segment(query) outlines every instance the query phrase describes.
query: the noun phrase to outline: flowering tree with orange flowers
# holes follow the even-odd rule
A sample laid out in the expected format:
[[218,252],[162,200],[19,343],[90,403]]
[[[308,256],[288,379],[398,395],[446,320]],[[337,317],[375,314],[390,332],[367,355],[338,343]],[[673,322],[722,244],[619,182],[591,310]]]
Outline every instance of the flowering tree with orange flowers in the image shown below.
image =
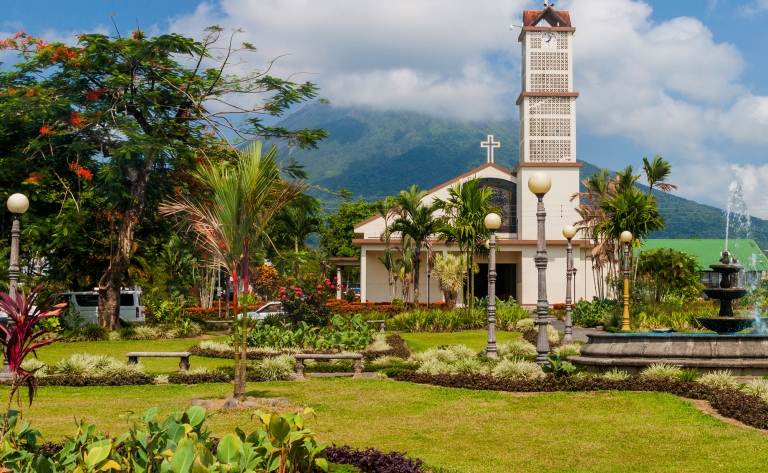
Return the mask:
[[[116,229],[109,250],[108,266],[99,280],[99,324],[112,330],[119,326],[119,292],[125,278],[147,203],[159,202],[148,199],[158,175],[192,169],[201,161],[222,159],[210,150],[230,143],[229,136],[249,139],[269,137],[286,139],[301,147],[313,147],[328,134],[323,130],[291,130],[264,124],[258,115],[281,116],[295,105],[317,97],[317,87],[309,82],[297,83],[271,76],[268,68],[237,75],[230,73],[232,66],[241,69],[238,57],[256,50],[248,42],[233,48],[235,32],[228,36],[221,27],[210,27],[201,42],[173,33],[150,38],[138,30],[128,37],[87,34],[79,36],[77,46],[46,42],[23,32],[0,42],[0,50],[11,49],[19,51],[21,61],[0,80],[0,110],[18,116],[37,116],[40,124],[35,137],[25,137],[24,154],[52,156],[62,152],[86,161],[70,160],[69,172],[83,182],[98,181],[104,204]],[[53,176],[43,169],[29,179]]]

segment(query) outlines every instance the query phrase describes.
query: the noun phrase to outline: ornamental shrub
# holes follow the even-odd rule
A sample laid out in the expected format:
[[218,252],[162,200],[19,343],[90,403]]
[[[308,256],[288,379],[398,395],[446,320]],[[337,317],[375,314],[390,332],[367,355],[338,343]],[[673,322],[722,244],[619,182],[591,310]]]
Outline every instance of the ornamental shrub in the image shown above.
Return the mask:
[[585,300],[579,300],[573,308],[572,315],[573,324],[585,327],[594,327],[598,325],[602,325],[604,316],[617,304],[615,301],[603,300],[595,300],[590,302]]
[[698,381],[703,384],[714,387],[723,388],[738,388],[739,384],[733,376],[731,370],[718,370],[713,372],[707,373],[701,376]]
[[290,277],[286,279],[286,285],[278,289],[278,299],[283,303],[283,308],[294,323],[304,322],[311,326],[318,327],[327,326],[331,312],[326,303],[329,297],[335,293],[337,287],[330,279],[326,278],[315,277],[314,272],[309,275],[301,276],[297,279]]
[[544,373],[538,364],[519,359],[503,359],[494,367],[491,373],[494,377],[513,379],[524,379],[526,380],[544,377]]

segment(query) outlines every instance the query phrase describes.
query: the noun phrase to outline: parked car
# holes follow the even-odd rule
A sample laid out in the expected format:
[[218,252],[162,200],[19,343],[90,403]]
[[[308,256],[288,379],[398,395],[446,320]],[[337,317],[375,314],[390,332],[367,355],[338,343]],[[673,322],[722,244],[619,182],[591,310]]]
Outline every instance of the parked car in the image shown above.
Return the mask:
[[[82,325],[98,323],[98,293],[94,291],[86,292],[70,292],[58,294],[57,298],[57,302],[63,302],[67,303],[67,308],[71,310],[75,310],[83,319]],[[131,324],[145,324],[145,309],[141,299],[141,291],[131,290],[126,290],[120,292],[120,320],[122,325]]]
[[281,302],[277,301],[271,301],[273,302],[268,302],[258,309],[254,311],[247,312],[248,317],[259,321],[263,321],[267,316],[274,315],[281,315],[285,314]]

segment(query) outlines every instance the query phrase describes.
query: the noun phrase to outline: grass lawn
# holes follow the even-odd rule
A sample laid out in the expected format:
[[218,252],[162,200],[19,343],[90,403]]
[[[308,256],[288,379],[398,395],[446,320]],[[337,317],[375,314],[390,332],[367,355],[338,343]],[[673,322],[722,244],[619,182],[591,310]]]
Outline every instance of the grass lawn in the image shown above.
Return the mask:
[[[450,345],[463,344],[475,350],[480,351],[485,349],[487,344],[487,331],[481,330],[469,330],[471,331],[447,332],[434,333],[430,332],[408,333],[397,333],[403,338],[413,351],[423,351],[429,348],[441,345]],[[513,332],[497,331],[497,343],[502,343],[506,341],[521,338],[520,332]]]
[[[415,385],[390,381],[338,379],[314,379],[304,382],[250,383],[249,394],[260,396],[285,396],[297,404],[315,408],[320,420],[312,425],[323,441],[409,453],[449,472],[618,471],[761,471],[768,460],[768,433],[733,426],[703,414],[686,401],[668,394],[627,392],[551,393],[526,396]],[[24,416],[51,441],[75,433],[74,419],[82,418],[97,423],[98,430],[117,435],[124,430],[128,411],[140,412],[157,405],[161,415],[188,406],[191,399],[222,397],[233,389],[228,383],[186,386],[156,386],[79,388],[41,387],[33,407],[24,409]],[[218,413],[208,421],[218,436],[239,426],[248,433],[254,426],[247,411]],[[1,388],[0,396],[7,395],[7,388]]]
[[[40,360],[47,364],[53,364],[74,354],[108,355],[120,361],[127,361],[126,354],[133,351],[162,351],[177,352],[184,351],[203,340],[199,338],[194,339],[146,340],[107,341],[91,342],[56,342],[51,345],[37,350],[37,354]],[[144,366],[144,371],[149,374],[178,372],[179,358],[139,358],[140,363]],[[203,366],[212,369],[220,366],[231,365],[232,361],[224,359],[190,357],[191,369]],[[220,341],[227,340],[226,336],[206,337],[210,340]]]

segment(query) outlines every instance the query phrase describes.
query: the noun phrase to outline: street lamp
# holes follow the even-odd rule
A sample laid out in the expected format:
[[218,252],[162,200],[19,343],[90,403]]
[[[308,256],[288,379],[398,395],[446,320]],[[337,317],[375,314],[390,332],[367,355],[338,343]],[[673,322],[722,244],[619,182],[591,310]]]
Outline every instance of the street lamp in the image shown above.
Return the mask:
[[430,259],[431,253],[429,245],[427,248],[428,257],[427,260],[427,283],[428,281],[427,288],[427,310],[429,310],[430,300],[430,286],[431,270],[430,265],[431,257]]
[[7,203],[7,208],[13,215],[13,220],[11,234],[11,249],[9,271],[10,280],[9,293],[13,298],[18,282],[20,268],[18,264],[19,252],[19,246],[20,226],[19,217],[29,209],[29,201],[27,197],[20,193],[15,193],[8,198]]
[[[19,256],[19,248],[20,224],[19,217],[29,209],[29,201],[27,197],[20,193],[15,193],[10,196],[7,201],[7,208],[13,215],[13,220],[11,234],[11,249],[9,269],[9,295],[15,300],[16,293],[20,270],[18,262]],[[8,356],[7,349],[3,349],[4,358],[2,368],[0,371],[0,379],[9,379],[13,376],[9,368]],[[8,327],[9,319],[7,315],[0,319],[3,326]]]
[[630,331],[629,298],[629,246],[633,236],[631,232],[626,230],[621,233],[620,238],[624,244],[624,266],[623,270],[624,282],[623,310],[622,331]]
[[567,253],[566,288],[565,311],[566,309],[564,336],[563,342],[568,343],[573,343],[572,328],[572,320],[571,316],[572,310],[572,300],[571,283],[574,273],[573,267],[572,246],[572,239],[576,234],[576,229],[571,225],[564,227],[562,232],[564,237],[567,239]]
[[544,172],[535,172],[530,177],[528,181],[529,190],[537,196],[537,251],[534,259],[538,274],[538,284],[537,319],[536,323],[538,326],[537,353],[536,363],[546,364],[549,351],[549,343],[546,329],[548,324],[547,315],[548,305],[546,287],[546,273],[547,259],[545,233],[545,220],[546,214],[543,201],[544,195],[551,189],[551,180]]
[[485,216],[484,223],[485,227],[491,232],[488,244],[489,251],[488,280],[488,297],[487,310],[488,332],[486,356],[493,359],[498,359],[497,351],[495,327],[495,316],[496,312],[495,295],[496,269],[495,252],[496,243],[495,238],[495,233],[501,225],[501,217],[495,213],[491,213]]

